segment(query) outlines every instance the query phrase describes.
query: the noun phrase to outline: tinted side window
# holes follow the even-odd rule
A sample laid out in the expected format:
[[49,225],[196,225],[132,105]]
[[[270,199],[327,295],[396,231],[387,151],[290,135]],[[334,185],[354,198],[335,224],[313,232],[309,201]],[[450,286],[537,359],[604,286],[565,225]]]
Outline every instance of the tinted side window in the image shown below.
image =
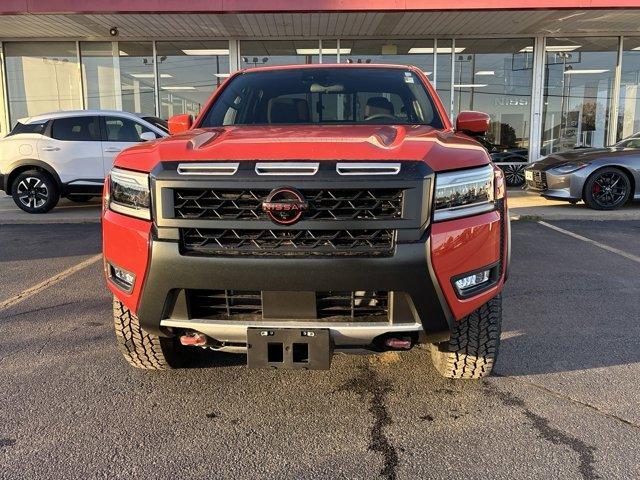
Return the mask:
[[151,132],[151,130],[141,124],[127,118],[115,117],[105,117],[106,137],[106,141],[121,142],[142,142],[140,135],[145,132]]
[[99,140],[99,125],[96,117],[84,116],[79,117],[73,117],[57,119],[53,121],[51,131],[52,138],[65,141],[95,141]]
[[47,122],[39,123],[23,124],[18,122],[11,131],[8,135],[24,134],[31,133],[42,134],[46,126]]

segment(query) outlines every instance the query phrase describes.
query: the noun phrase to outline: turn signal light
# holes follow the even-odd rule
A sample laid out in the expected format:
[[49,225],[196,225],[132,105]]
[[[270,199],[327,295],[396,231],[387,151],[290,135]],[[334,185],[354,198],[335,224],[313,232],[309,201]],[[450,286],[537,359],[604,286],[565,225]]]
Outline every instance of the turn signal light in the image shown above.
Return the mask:
[[135,276],[134,274],[112,264],[108,262],[108,276],[112,283],[116,285],[120,289],[129,294],[132,290],[135,282]]
[[486,270],[461,278],[455,281],[456,288],[462,293],[469,289],[476,287],[484,283],[489,281],[490,275],[490,270]]

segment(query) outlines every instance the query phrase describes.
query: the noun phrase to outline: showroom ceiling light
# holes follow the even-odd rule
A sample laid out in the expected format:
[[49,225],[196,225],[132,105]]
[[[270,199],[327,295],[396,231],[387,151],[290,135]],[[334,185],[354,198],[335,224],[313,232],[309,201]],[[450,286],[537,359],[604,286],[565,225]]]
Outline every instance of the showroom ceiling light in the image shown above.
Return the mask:
[[476,76],[491,76],[495,75],[495,71],[491,70],[483,70],[475,73]]
[[[152,73],[131,73],[130,75],[135,78],[154,78],[154,74]],[[163,73],[158,76],[161,78],[173,78],[172,74]]]
[[169,90],[173,91],[184,90],[195,90],[195,87],[191,86],[164,86],[160,88],[163,90]]
[[564,72],[565,75],[584,74],[598,74],[605,73],[611,71],[608,69],[569,69]]
[[488,86],[488,84],[454,84],[454,87],[457,88],[483,88]]
[[230,76],[230,73],[215,73],[214,76],[218,78],[226,78]]
[[[414,47],[408,50],[408,54],[433,54],[435,49],[432,47]],[[456,47],[454,51],[451,47],[437,47],[437,54],[450,54],[453,50],[455,54],[456,53],[460,53],[462,52],[467,48],[463,47]]]
[[228,49],[183,49],[182,52],[187,55],[196,56],[207,56],[226,55],[230,54]]
[[[320,49],[316,48],[297,48],[295,52],[299,55],[320,55]],[[339,49],[336,48],[322,48],[322,55],[336,55]],[[340,48],[340,55],[344,54],[346,55],[351,53],[351,48]]]
[[[547,45],[544,49],[548,52],[570,52],[582,48],[582,45]],[[520,50],[520,53],[532,53],[535,47],[531,46],[527,46]]]

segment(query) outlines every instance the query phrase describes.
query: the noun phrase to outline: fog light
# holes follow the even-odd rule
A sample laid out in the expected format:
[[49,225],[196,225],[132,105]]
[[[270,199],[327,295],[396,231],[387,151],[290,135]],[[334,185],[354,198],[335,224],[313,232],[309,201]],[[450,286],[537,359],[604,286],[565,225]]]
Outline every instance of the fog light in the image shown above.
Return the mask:
[[455,285],[461,294],[470,289],[478,286],[489,281],[490,275],[491,270],[488,269],[459,279],[455,281]]
[[132,291],[135,281],[135,275],[119,267],[109,264],[109,277],[113,283],[121,289],[128,293]]

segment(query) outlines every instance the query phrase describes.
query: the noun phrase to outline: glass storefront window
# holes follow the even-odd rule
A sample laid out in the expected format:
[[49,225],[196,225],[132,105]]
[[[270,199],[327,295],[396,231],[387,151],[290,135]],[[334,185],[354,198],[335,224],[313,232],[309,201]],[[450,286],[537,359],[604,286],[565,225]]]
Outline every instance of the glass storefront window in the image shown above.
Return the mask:
[[341,56],[341,63],[390,64],[412,65],[422,69],[432,82],[433,80],[433,40],[396,40],[392,39],[382,40],[368,40],[341,40],[340,44]]
[[623,45],[624,48],[622,57],[621,72],[621,81],[618,111],[617,140],[621,140],[634,134],[640,132],[640,37],[625,37]]
[[245,68],[275,65],[312,64],[319,63],[319,40],[288,40],[282,41],[278,40],[270,41],[265,41],[253,40],[251,41],[240,41],[241,68]]
[[91,109],[109,109],[113,110],[118,109],[117,88],[118,79],[114,62],[113,48],[111,42],[80,42],[80,51],[85,103],[86,108]]
[[186,113],[196,116],[211,95],[229,75],[229,43],[225,41],[190,41],[188,42],[157,42],[156,46],[160,100],[160,117],[166,119],[174,115]]
[[119,53],[120,75],[122,106],[124,111],[149,115],[155,115],[155,89],[153,51],[152,42],[118,42]]
[[55,111],[79,109],[82,107],[79,69],[75,42],[8,42],[4,44],[10,117],[10,122],[13,126],[19,118]]
[[548,38],[546,49],[546,68],[544,98],[543,135],[541,153],[544,155],[577,147],[600,147],[606,145],[609,127],[609,114],[618,53],[618,38],[581,37],[579,38]]
[[438,39],[436,51],[437,51],[436,61],[437,69],[436,90],[448,115],[451,116],[451,81],[452,63],[454,56],[453,40],[442,40]]
[[526,161],[528,157],[533,68],[533,59],[528,47],[533,44],[533,39],[516,39],[456,40],[454,92],[454,102],[455,114],[465,110],[475,110],[487,113],[491,116],[490,128],[485,138],[490,152],[505,157],[511,157],[507,161]]

